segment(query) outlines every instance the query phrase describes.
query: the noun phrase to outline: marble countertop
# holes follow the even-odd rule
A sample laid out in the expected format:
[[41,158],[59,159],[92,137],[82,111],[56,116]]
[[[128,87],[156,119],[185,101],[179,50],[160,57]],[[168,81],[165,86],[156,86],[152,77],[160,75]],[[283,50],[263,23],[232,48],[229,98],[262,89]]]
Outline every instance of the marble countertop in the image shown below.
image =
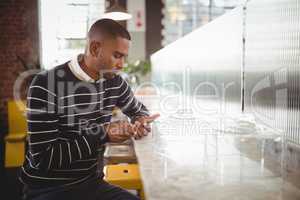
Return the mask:
[[[181,200],[185,199],[190,200],[196,200],[200,199],[209,200],[268,200],[272,199],[281,200],[300,200],[300,190],[291,182],[286,179],[288,175],[284,169],[285,162],[284,151],[279,151],[275,148],[284,149],[285,144],[282,138],[278,134],[254,124],[248,119],[243,121],[240,116],[235,119],[233,116],[228,123],[224,123],[224,119],[219,118],[215,116],[192,116],[183,112],[180,116],[168,115],[164,115],[157,121],[153,124],[152,131],[148,136],[140,140],[133,141],[138,160],[145,192],[147,200]],[[223,119],[223,125],[218,127],[217,123]]]

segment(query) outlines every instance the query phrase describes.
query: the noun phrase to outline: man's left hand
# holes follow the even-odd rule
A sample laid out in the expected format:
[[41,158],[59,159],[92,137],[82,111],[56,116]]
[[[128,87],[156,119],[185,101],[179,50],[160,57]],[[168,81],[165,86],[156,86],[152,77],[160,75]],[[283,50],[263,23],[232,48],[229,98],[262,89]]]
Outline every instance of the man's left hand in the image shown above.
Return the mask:
[[150,123],[154,121],[154,120],[160,116],[159,114],[155,114],[151,116],[142,116],[137,118],[134,124],[136,132],[135,133],[134,138],[136,139],[140,139],[145,136],[147,136],[151,129]]

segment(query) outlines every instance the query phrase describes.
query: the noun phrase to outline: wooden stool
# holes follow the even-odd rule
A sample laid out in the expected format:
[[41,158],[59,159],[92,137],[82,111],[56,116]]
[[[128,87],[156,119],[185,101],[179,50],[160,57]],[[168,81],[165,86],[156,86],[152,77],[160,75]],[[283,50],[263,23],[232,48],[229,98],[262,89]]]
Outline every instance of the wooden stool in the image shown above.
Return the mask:
[[104,170],[105,176],[104,180],[105,180],[109,183],[120,187],[124,189],[131,190],[135,190],[139,193],[138,194],[141,199],[145,199],[144,195],[142,182],[140,177],[139,168],[137,164],[118,164],[114,165],[107,165]]

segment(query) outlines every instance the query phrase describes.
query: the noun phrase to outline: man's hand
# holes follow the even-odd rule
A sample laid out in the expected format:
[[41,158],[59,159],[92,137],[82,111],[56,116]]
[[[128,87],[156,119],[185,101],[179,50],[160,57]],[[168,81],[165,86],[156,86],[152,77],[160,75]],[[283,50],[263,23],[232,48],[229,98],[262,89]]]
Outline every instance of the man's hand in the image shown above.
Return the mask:
[[128,139],[133,136],[136,131],[136,129],[133,124],[130,123],[126,121],[116,121],[118,122],[113,122],[105,126],[104,127],[108,135],[109,139],[111,142],[115,142],[117,143],[126,141]]
[[139,139],[143,137],[148,135],[148,134],[151,130],[151,128],[150,123],[154,121],[154,120],[160,116],[160,114],[155,114],[151,116],[142,116],[137,118],[134,124],[134,130],[136,130],[135,134],[134,132],[134,137],[135,139]]
[[154,114],[156,115],[148,116],[144,116],[137,118],[134,124],[132,124],[129,122],[125,121],[121,121],[113,122],[109,124],[104,126],[105,129],[111,142],[117,142],[115,143],[123,142],[132,137],[132,135],[135,139],[139,139],[147,135],[151,130],[150,123],[160,116],[159,114]]

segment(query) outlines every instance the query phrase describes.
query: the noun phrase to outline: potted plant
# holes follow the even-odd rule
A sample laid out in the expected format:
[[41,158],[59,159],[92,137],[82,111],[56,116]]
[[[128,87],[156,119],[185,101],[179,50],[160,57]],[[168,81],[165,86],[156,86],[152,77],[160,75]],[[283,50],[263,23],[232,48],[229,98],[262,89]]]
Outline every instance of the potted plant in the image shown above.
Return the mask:
[[143,60],[137,60],[133,63],[129,62],[124,66],[125,77],[129,83],[130,84],[133,86],[140,84],[142,80],[147,80],[149,73],[150,75],[151,69],[151,64],[149,61]]

